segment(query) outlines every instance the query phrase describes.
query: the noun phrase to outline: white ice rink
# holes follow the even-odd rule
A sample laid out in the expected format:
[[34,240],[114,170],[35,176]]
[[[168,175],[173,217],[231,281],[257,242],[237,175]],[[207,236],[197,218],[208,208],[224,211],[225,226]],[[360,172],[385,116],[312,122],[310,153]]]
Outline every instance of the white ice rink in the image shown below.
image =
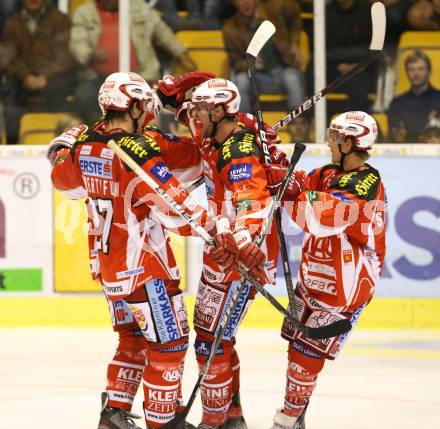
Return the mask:
[[[337,361],[327,363],[321,375],[307,414],[306,425],[308,429],[440,429],[440,331],[396,331],[378,332],[358,330],[354,332],[345,349]],[[0,329],[0,429],[96,429],[99,416],[100,393],[105,386],[106,366],[113,354],[116,343],[116,334],[106,329]],[[276,330],[242,329],[238,337],[238,348],[242,363],[242,400],[246,418],[250,429],[269,429],[275,409],[282,405],[286,362],[285,344]],[[184,391],[187,398],[196,378],[193,350],[187,354]],[[189,419],[193,423],[198,423],[200,415],[200,403],[198,398]],[[141,414],[141,392],[139,392],[133,411]]]

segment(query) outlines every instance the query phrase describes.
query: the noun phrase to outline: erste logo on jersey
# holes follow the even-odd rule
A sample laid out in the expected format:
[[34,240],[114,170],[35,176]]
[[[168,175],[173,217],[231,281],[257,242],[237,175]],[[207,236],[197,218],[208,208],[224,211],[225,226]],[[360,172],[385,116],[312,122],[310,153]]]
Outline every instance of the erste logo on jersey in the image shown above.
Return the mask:
[[156,163],[155,163],[151,169],[150,168],[150,172],[162,183],[165,184],[171,177],[172,176],[170,171],[166,165],[162,162],[160,161]]
[[86,176],[90,176],[99,177],[105,179],[112,179],[112,163],[108,160],[97,157],[92,156],[80,155],[79,159],[79,163],[82,174]]
[[228,176],[229,180],[230,183],[234,183],[249,179],[251,179],[252,175],[252,164],[250,163],[239,163],[237,164],[233,164],[230,169],[229,172]]

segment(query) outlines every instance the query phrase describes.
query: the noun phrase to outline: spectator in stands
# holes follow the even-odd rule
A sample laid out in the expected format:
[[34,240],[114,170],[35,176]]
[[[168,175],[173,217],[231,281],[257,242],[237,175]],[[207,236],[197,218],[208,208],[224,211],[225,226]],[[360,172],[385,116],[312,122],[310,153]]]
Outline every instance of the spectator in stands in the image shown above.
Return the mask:
[[303,114],[295,118],[294,118],[288,126],[288,131],[290,138],[290,142],[301,143],[311,143],[311,123],[309,115]]
[[[4,71],[10,62],[14,54],[13,52],[13,48],[11,45],[0,40],[0,80],[4,72]],[[0,141],[4,143],[3,141],[4,133],[6,129],[5,115],[3,103],[2,104],[3,94],[0,90]]]
[[440,30],[440,0],[419,0],[409,9],[407,17],[409,28],[415,30],[423,30],[436,31]]
[[202,2],[199,0],[187,0],[183,3],[188,16],[182,17],[178,14],[177,0],[159,0],[156,5],[157,9],[162,12],[164,21],[175,31],[191,29],[216,30],[220,28],[220,23],[219,19],[221,3],[221,0],[206,0]]
[[440,118],[432,118],[434,119],[430,120],[427,126],[424,131],[420,135],[419,142],[423,143],[434,144],[440,144]]
[[[351,69],[367,55],[371,37],[371,26],[370,7],[366,2],[358,0],[331,0],[326,9],[327,66],[327,79],[329,83]],[[372,69],[368,68],[367,70],[359,73],[340,87],[339,91],[346,93],[350,100],[343,110],[358,110],[370,112],[370,105],[367,94],[374,85]],[[329,108],[329,115],[336,113]]]
[[22,9],[6,21],[4,33],[4,41],[14,50],[14,55],[6,69],[6,80],[3,84],[2,90],[5,107],[9,142],[17,142],[19,122],[22,115],[28,111],[66,111],[68,107],[67,96],[71,93],[74,83],[71,71],[73,66],[73,61],[68,50],[70,25],[70,18],[45,0],[22,0]]
[[[106,76],[119,70],[119,54],[118,49],[119,25],[118,0],[96,0],[80,6],[74,13],[70,47],[73,56],[82,67],[79,74],[79,83],[75,90],[77,113],[84,118],[86,122],[92,122],[97,119],[100,113],[96,106],[96,94]],[[161,65],[157,57],[156,48],[162,49],[181,63],[183,72],[195,69],[195,65],[182,45],[177,39],[172,31],[149,5],[143,0],[130,0],[130,55],[131,61],[130,70],[139,74],[149,82],[156,80],[161,77]]]
[[429,120],[440,115],[440,91],[432,87],[430,83],[431,67],[431,63],[430,58],[420,50],[416,50],[405,59],[405,68],[411,87],[407,92],[393,99],[388,110],[388,117],[391,140],[394,142],[418,142],[418,136],[425,128]]
[[287,95],[287,110],[291,110],[303,101],[304,96],[303,85],[303,76],[300,70],[301,58],[299,47],[299,38],[302,27],[300,8],[297,2],[293,0],[233,0],[238,11],[224,23],[223,30],[224,42],[228,53],[232,74],[232,80],[236,83],[241,95],[240,111],[245,112],[252,112],[251,101],[251,91],[247,73],[246,52],[247,47],[256,29],[263,20],[268,19],[274,24],[277,30],[273,37],[267,42],[257,59],[256,67],[257,71],[256,76],[259,89],[262,93],[281,93]]

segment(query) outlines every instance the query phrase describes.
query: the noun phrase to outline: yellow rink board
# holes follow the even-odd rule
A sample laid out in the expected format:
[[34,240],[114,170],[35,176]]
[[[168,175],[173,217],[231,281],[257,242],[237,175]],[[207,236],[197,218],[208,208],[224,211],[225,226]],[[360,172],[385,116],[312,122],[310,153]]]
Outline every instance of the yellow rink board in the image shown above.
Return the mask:
[[[98,295],[86,296],[59,295],[51,297],[1,297],[0,302],[0,328],[27,327],[110,327],[107,307],[103,296]],[[358,327],[368,329],[440,329],[440,299],[376,298],[368,306],[361,318]],[[258,297],[250,309],[243,323],[243,327],[277,328],[281,326],[282,317],[265,299]],[[193,313],[195,297],[187,295],[186,300],[190,319]],[[281,303],[285,306],[287,305],[287,298],[280,298]]]
[[[93,281],[90,274],[88,245],[87,238],[87,212],[84,200],[70,200],[55,190],[54,195],[54,292],[83,292],[100,291],[101,287],[97,282]],[[186,290],[186,259],[185,238],[170,234],[172,247],[181,273],[181,281],[180,286],[182,290]]]

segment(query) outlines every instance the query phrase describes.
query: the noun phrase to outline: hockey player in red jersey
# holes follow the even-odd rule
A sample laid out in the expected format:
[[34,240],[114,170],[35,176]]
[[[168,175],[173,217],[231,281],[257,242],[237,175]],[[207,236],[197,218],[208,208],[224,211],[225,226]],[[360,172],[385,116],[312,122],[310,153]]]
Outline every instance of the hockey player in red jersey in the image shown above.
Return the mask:
[[[322,326],[345,317],[355,325],[365,307],[372,298],[382,270],[385,253],[385,221],[386,202],[385,191],[378,171],[366,162],[377,136],[377,126],[374,118],[363,112],[345,112],[332,121],[327,133],[327,143],[330,148],[332,163],[312,171],[307,177],[303,171],[297,171],[290,181],[283,203],[286,210],[305,233],[296,291],[296,305],[301,322],[312,327]],[[326,359],[335,360],[347,338],[348,334],[317,341],[309,339],[297,331],[285,320],[282,329],[282,337],[289,341],[287,377],[284,407],[276,412],[272,429],[304,429],[304,413]],[[268,180],[275,192],[285,174],[285,169],[275,167],[267,170]]]
[[[228,80],[219,78],[206,81],[194,90],[190,104],[185,106],[188,117],[186,121],[200,152],[194,155],[194,162],[199,162],[201,157],[209,207],[212,216],[222,214],[227,216],[234,225],[234,234],[240,249],[238,258],[262,284],[274,283],[278,250],[276,233],[269,234],[260,250],[254,243],[269,209],[270,199],[261,153],[254,130],[244,125],[241,120],[247,121],[248,125],[253,127],[255,123],[251,118],[239,113],[240,95],[236,86]],[[246,428],[239,399],[239,360],[235,347],[235,334],[255,295],[254,289],[247,285],[242,292],[235,316],[228,327],[206,377],[201,386],[203,412],[199,429],[220,428]],[[240,276],[234,267],[216,263],[205,248],[202,275],[197,294],[194,321],[196,333],[195,348],[198,363],[202,367],[208,356],[221,321],[225,314],[229,302],[240,281]]]
[[[71,130],[51,143],[47,154],[53,165],[52,182],[57,189],[72,199],[87,198],[90,226],[89,239],[92,270],[102,285],[109,300],[114,324],[119,334],[119,345],[115,356],[108,368],[108,387],[104,395],[99,429],[136,429],[130,409],[139,383],[143,381],[145,418],[148,428],[158,428],[174,417],[178,401],[184,357],[188,346],[188,325],[185,305],[179,286],[179,274],[164,226],[184,235],[190,234],[190,228],[170,211],[145,183],[138,178],[106,145],[111,138],[140,165],[147,174],[185,208],[187,213],[207,227],[208,213],[194,201],[170,172],[161,154],[160,145],[161,133],[150,131],[140,135],[144,127],[160,108],[160,102],[145,81],[135,73],[116,73],[109,76],[102,86],[99,95],[99,102],[104,114],[103,124],[90,130],[83,126]],[[217,246],[211,257],[233,264],[239,251],[225,218],[217,218],[215,239]]]

